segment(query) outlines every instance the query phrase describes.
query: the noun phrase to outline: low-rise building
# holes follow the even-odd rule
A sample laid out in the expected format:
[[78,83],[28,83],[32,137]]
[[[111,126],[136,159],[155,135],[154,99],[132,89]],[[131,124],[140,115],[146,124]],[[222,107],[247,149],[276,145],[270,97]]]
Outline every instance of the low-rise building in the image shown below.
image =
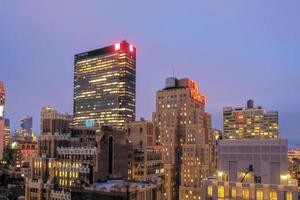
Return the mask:
[[72,200],[79,200],[83,199],[88,200],[96,199],[111,200],[116,200],[114,199],[123,200],[163,200],[163,181],[160,179],[155,179],[147,182],[133,182],[122,180],[109,180],[105,182],[99,183],[95,183],[87,187],[82,190],[72,190],[71,193]]

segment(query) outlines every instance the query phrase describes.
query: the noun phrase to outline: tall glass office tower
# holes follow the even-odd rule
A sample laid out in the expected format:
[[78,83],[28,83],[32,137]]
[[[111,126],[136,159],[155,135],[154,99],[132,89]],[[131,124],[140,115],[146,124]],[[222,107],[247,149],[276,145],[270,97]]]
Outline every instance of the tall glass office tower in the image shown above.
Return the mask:
[[119,128],[123,128],[125,122],[135,120],[135,93],[136,71],[136,48],[131,44],[126,41],[123,41],[107,47],[82,53],[75,55],[74,72],[74,116],[73,125],[78,126],[100,127],[104,125]]

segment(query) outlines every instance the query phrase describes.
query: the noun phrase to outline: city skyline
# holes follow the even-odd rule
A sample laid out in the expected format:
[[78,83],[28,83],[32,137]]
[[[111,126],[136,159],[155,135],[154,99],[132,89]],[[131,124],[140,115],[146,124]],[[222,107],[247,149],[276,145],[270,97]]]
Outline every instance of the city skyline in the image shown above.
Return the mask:
[[[39,4],[39,19],[30,14],[36,7],[30,3],[18,4],[20,11],[14,17],[8,13],[13,4],[3,4],[0,9],[0,23],[3,28],[3,36],[0,41],[3,45],[2,49],[0,63],[2,71],[0,79],[4,80],[7,96],[6,117],[11,119],[12,129],[19,128],[19,121],[22,115],[32,115],[34,122],[34,131],[39,132],[39,116],[42,106],[48,105],[53,106],[61,112],[67,112],[72,113],[73,81],[73,56],[77,53],[92,49],[100,48],[126,39],[138,48],[137,61],[137,119],[144,117],[150,120],[152,114],[155,110],[155,91],[162,88],[164,80],[175,72],[175,77],[181,78],[190,77],[200,84],[200,88],[208,97],[207,111],[212,113],[213,127],[221,129],[222,125],[222,110],[224,106],[245,107],[246,100],[251,99],[268,110],[274,110],[279,111],[279,125],[281,136],[288,138],[291,145],[300,144],[297,127],[299,120],[300,108],[298,103],[300,99],[299,90],[300,81],[297,79],[300,73],[298,66],[300,61],[296,53],[299,46],[298,36],[300,31],[297,25],[297,10],[298,2],[293,6],[288,7],[277,2],[271,5],[264,3],[259,4],[255,1],[247,4],[249,10],[239,3],[232,14],[230,5],[223,5],[224,10],[220,10],[211,3],[196,4],[197,10],[193,6],[180,3],[169,3],[178,8],[168,14],[163,14],[161,18],[147,15],[144,20],[138,20],[136,25],[131,24],[133,17],[137,14],[150,14],[144,9],[139,10],[135,13],[129,10],[122,20],[118,21],[121,13],[118,7],[111,17],[103,8],[103,13],[97,13],[100,4],[84,5],[92,11],[83,16],[63,12],[70,5],[64,2],[57,11],[57,16],[51,16],[51,12],[55,7],[54,3]],[[198,14],[198,9],[206,14],[215,15],[211,21],[205,18],[204,14]],[[199,25],[184,22],[194,18],[199,19]],[[157,8],[162,13],[168,7],[166,2]],[[75,11],[79,11],[82,5],[74,2]],[[75,20],[82,24],[82,30],[76,27]],[[109,25],[102,21],[105,17],[109,17]],[[178,30],[178,26],[182,27],[177,34],[173,34],[173,30]],[[244,73],[248,71],[253,71],[246,78]],[[279,23],[273,24],[276,19],[281,22],[278,28]],[[24,27],[26,23],[30,23],[31,27]],[[252,13],[251,9],[257,8],[256,12]],[[250,34],[247,30],[256,30]],[[100,23],[96,28],[93,23]],[[104,7],[112,7],[106,3]],[[271,16],[277,18],[270,21]],[[282,14],[277,17],[276,12]],[[259,17],[251,20],[255,15]],[[261,21],[254,21],[260,17]],[[249,26],[243,23],[250,22]],[[250,81],[244,82],[245,78]],[[88,19],[92,19],[90,24]],[[106,27],[103,32],[102,27]]]

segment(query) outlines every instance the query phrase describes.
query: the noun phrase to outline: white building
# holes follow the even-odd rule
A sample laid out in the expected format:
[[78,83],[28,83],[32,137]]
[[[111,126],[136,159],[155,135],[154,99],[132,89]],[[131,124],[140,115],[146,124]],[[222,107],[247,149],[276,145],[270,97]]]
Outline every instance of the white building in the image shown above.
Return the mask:
[[216,176],[202,182],[202,190],[201,199],[213,200],[226,199],[257,200],[294,200],[298,199],[298,194],[296,181],[292,179],[288,173],[287,155],[288,145],[287,139],[245,139],[241,140],[222,140],[218,141],[218,171]]
[[[280,184],[280,176],[288,175],[288,165],[287,158],[288,144],[287,139],[244,139],[242,140],[222,140],[218,141],[218,150],[219,154],[218,159],[218,171],[228,176],[228,180],[232,182],[240,182],[244,177],[244,181],[250,182],[254,181],[268,184]],[[254,176],[245,175],[247,172]],[[249,167],[252,168],[249,172]],[[251,181],[248,179],[253,179]]]

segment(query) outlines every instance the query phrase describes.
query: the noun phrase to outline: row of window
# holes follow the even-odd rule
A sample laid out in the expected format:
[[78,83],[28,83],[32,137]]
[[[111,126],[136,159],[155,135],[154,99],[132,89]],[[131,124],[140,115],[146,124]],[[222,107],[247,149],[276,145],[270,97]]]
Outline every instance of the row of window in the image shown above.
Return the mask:
[[[220,200],[225,199],[225,191],[224,186],[218,186],[218,199]],[[256,189],[256,192],[255,197],[256,195],[256,200],[262,200],[264,199],[265,191],[262,190],[264,189]],[[250,199],[250,195],[249,188],[243,188],[242,191],[242,199],[244,200],[248,200]],[[278,200],[278,196],[277,191],[271,190],[268,195],[270,200]],[[285,191],[284,196],[284,200],[292,200],[293,198],[292,192],[290,191]],[[230,198],[237,198],[237,189],[236,187],[232,187],[230,191]],[[207,188],[207,195],[208,197],[212,197],[213,195],[213,189],[212,185],[209,185]]]

